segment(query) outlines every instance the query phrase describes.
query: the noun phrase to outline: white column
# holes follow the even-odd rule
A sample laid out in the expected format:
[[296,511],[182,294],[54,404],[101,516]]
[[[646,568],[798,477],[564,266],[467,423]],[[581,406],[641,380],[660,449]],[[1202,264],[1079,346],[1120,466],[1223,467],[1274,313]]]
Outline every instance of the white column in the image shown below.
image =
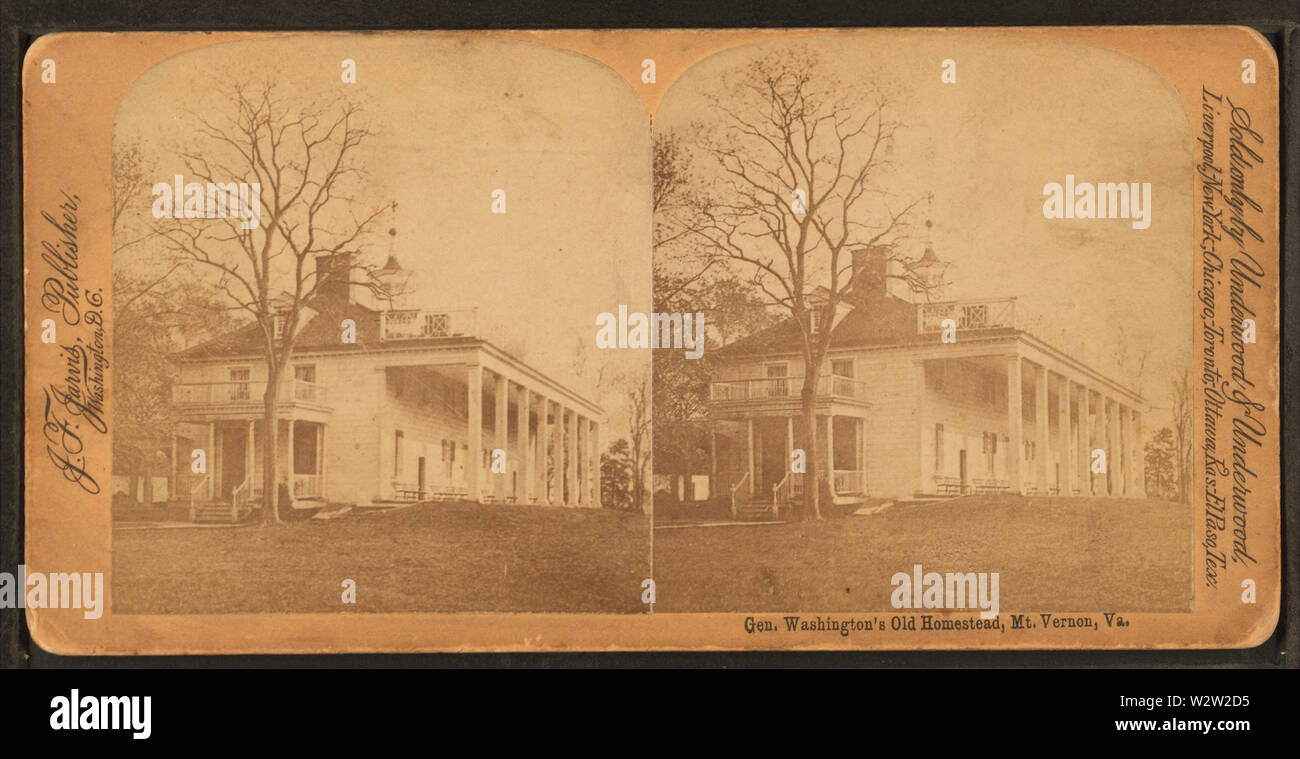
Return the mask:
[[327,494],[325,470],[326,458],[325,452],[326,438],[326,423],[321,423],[317,425],[318,433],[317,443],[318,457],[316,472],[319,479],[318,494],[322,501],[327,500]]
[[543,395],[539,394],[538,431],[538,454],[537,459],[539,503],[551,505],[550,477],[549,475],[551,443],[553,432],[550,420],[550,410],[551,402]]
[[295,499],[294,490],[295,461],[294,450],[295,421],[291,416],[287,421],[288,432],[287,437],[287,461],[285,469],[287,476],[287,486],[289,497],[289,505],[291,506]]
[[255,475],[256,464],[255,449],[255,430],[256,420],[250,420],[248,427],[248,439],[245,460],[246,476],[245,480],[250,482],[250,497],[251,499],[252,481]]
[[1143,444],[1143,438],[1142,417],[1139,411],[1133,410],[1133,420],[1135,456],[1135,475],[1136,483],[1134,491],[1135,496],[1143,498],[1148,497],[1145,488],[1145,464]]
[[1023,453],[1022,412],[1022,391],[1020,357],[1016,355],[1008,359],[1007,367],[1008,403],[1008,443],[1006,457],[1009,493],[1022,493],[1023,481],[1020,471],[1020,463]]
[[1117,411],[1118,402],[1112,399],[1106,403],[1107,422],[1106,451],[1109,484],[1108,495],[1113,496],[1119,495],[1120,478],[1121,472],[1118,467],[1121,457],[1118,436]]
[[1077,435],[1077,456],[1076,467],[1080,495],[1091,495],[1090,455],[1091,450],[1090,441],[1091,420],[1090,415],[1090,393],[1086,385],[1080,385],[1081,394],[1079,400]]
[[1119,463],[1119,468],[1117,472],[1120,476],[1117,486],[1118,494],[1129,495],[1131,491],[1130,483],[1132,466],[1130,441],[1131,443],[1131,433],[1129,429],[1129,415],[1127,407],[1117,401],[1118,419],[1119,450],[1122,454],[1122,459]]
[[387,403],[387,376],[385,368],[381,367],[375,370],[376,387],[373,394],[376,399],[375,432],[378,439],[377,454],[378,478],[376,482],[377,489],[375,500],[397,497],[395,493],[391,493],[391,482],[393,478],[393,467],[387,464],[387,454],[394,444],[388,434],[385,423],[385,415]]
[[1057,448],[1059,479],[1059,495],[1065,495],[1070,494],[1072,474],[1071,463],[1070,424],[1070,399],[1069,380],[1062,375],[1058,375],[1058,437]]
[[600,489],[600,478],[601,474],[599,440],[599,424],[593,419],[590,423],[589,436],[591,451],[591,474],[590,481],[591,492],[590,505],[594,508],[601,508]]
[[516,403],[517,449],[519,458],[517,471],[520,484],[518,491],[518,502],[526,504],[531,503],[533,466],[531,453],[530,418],[530,392],[528,388],[522,385],[518,385],[519,391]]
[[1034,446],[1035,456],[1035,472],[1036,490],[1039,495],[1046,494],[1048,487],[1048,432],[1049,428],[1047,375],[1045,366],[1036,365],[1034,370],[1035,380],[1035,442]]
[[[508,409],[509,395],[507,378],[498,373],[495,377],[494,396],[495,405],[494,414],[494,423],[493,450],[499,449],[509,456],[508,433]],[[489,476],[493,486],[494,500],[499,503],[505,502],[506,498],[508,480],[509,462],[507,457],[506,472],[496,473],[489,469]]]
[[[217,470],[216,469],[217,462],[216,457],[216,443],[215,422],[210,422],[209,426],[208,445],[205,454],[205,460],[207,467],[207,501],[215,500]],[[136,495],[132,493],[132,499]]]
[[469,501],[480,501],[480,473],[482,458],[482,377],[483,370],[481,365],[472,364],[467,366],[467,424],[468,450],[465,463],[465,474]]
[[752,497],[755,491],[755,485],[754,481],[755,473],[755,444],[754,421],[752,418],[747,420],[748,458],[747,460],[748,482],[749,495]]
[[586,438],[585,428],[586,419],[574,410],[573,415],[573,436],[575,445],[574,478],[574,485],[573,504],[579,506],[586,506],[586,494],[585,490],[586,484]]
[[826,416],[827,424],[827,452],[826,456],[827,468],[827,479],[829,491],[832,498],[836,497],[836,490],[834,480],[834,437],[833,414],[828,412]]
[[565,489],[564,502],[567,506],[577,505],[577,413],[568,409],[568,413],[564,415],[564,425],[566,445],[564,472]]
[[929,399],[927,394],[925,361],[919,359],[915,364],[915,385],[918,426],[919,456],[918,454],[919,472],[917,494],[923,494],[937,489],[937,483],[931,488],[932,476],[935,472],[935,463],[933,459],[934,437],[935,431],[930,421]]

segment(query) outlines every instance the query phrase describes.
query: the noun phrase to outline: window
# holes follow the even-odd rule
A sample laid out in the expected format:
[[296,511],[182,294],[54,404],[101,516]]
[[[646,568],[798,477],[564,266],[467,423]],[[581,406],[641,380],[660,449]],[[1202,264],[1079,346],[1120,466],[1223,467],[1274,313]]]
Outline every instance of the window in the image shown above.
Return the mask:
[[942,472],[944,468],[944,424],[935,424],[935,445],[934,449],[935,469],[936,472]]
[[394,477],[400,477],[402,473],[402,463],[404,444],[404,432],[400,430],[395,431],[394,446]]
[[786,397],[790,393],[787,379],[788,373],[788,363],[774,363],[765,366],[765,375],[769,380],[767,384],[767,397]]
[[294,370],[294,381],[293,399],[303,401],[316,401],[316,395],[316,369],[315,365],[295,365]]
[[250,369],[247,367],[230,367],[228,376],[231,384],[229,388],[231,401],[245,401],[250,400]]
[[848,359],[834,359],[831,364],[832,370],[832,375],[850,378],[854,378],[854,360],[850,358]]
[[985,457],[987,473],[991,476],[995,474],[995,458],[997,450],[998,435],[994,432],[986,432],[982,434],[982,451]]
[[282,339],[284,336],[287,320],[283,313],[273,315],[273,332],[275,339]]
[[815,308],[810,311],[811,326],[811,330],[814,334],[819,333],[822,329],[822,312],[820,308]]

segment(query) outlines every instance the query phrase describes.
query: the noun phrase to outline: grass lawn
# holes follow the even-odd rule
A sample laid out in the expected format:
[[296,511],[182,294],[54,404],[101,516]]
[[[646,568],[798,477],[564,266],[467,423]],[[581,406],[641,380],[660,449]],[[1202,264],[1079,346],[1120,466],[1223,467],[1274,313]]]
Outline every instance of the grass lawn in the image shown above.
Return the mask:
[[876,515],[767,526],[692,527],[656,530],[654,541],[657,612],[890,611],[891,576],[920,562],[926,571],[999,572],[1001,611],[1158,612],[1190,611],[1193,586],[1193,507],[1157,500],[1078,497],[1040,498],[1002,495],[962,497],[949,502],[892,508]]
[[[275,527],[139,529],[114,530],[112,587],[113,613],[396,612],[642,612],[640,581],[649,576],[650,522],[647,516],[596,510],[452,503],[422,504],[399,510],[327,520],[312,520]],[[346,577],[357,581],[356,605],[341,604],[342,582]]]

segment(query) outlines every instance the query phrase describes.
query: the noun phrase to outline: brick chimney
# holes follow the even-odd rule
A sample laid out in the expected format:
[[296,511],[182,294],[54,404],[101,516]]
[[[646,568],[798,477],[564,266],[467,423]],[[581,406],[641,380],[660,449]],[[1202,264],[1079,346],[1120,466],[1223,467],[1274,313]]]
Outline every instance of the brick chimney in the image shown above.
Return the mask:
[[358,273],[354,270],[355,254],[349,253],[316,256],[316,271],[317,281],[322,283],[318,291],[319,297],[337,303],[355,302],[353,287],[360,287],[350,284]]
[[866,307],[885,298],[888,291],[888,269],[890,262],[890,250],[884,246],[868,246],[852,250],[852,278],[848,300],[857,307]]

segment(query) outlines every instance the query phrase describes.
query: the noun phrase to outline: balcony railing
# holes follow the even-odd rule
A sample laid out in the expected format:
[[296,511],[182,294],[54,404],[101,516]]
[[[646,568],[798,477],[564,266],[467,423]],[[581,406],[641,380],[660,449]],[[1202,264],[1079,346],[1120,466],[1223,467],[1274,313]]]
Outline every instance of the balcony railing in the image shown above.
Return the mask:
[[[720,381],[711,383],[711,400],[718,402],[800,398],[804,377],[780,377]],[[817,379],[816,392],[817,397],[839,397],[865,401],[868,396],[868,383],[862,380],[836,375],[822,375]]]
[[402,310],[381,312],[381,340],[398,340],[449,337],[477,337],[476,311],[472,308],[458,310]]
[[833,480],[835,492],[839,494],[860,494],[864,492],[865,480],[865,472],[861,470],[835,470]]
[[293,474],[293,498],[318,498],[321,494],[321,476],[317,474]]
[[[266,381],[246,381],[178,384],[173,386],[173,403],[187,406],[260,404],[265,394]],[[301,380],[281,382],[279,397],[280,402],[298,402],[320,406],[327,406],[326,389],[321,385]]]
[[1014,299],[991,299],[919,304],[917,308],[917,334],[923,334],[943,331],[944,321],[951,319],[958,330],[1003,328],[1015,326],[1014,311]]

